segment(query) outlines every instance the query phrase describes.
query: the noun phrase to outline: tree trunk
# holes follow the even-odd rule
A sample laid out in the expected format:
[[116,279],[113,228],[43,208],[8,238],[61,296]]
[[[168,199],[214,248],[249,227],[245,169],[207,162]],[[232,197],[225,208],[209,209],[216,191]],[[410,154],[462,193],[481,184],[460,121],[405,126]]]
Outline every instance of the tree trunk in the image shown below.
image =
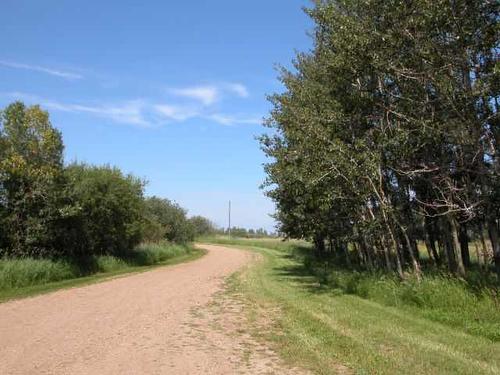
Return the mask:
[[364,254],[365,254],[366,262],[367,265],[369,270],[372,270],[373,268],[373,263],[371,253],[374,251],[370,249],[367,244],[365,237],[363,237],[360,243],[361,248]]
[[316,235],[314,239],[314,243],[315,249],[319,257],[322,258],[325,256],[325,244],[324,237],[317,235]]
[[[386,268],[388,272],[392,272],[392,265],[390,257],[389,243],[387,241],[384,235],[381,233],[382,240],[382,244],[381,248],[383,252],[385,263]],[[385,213],[383,207],[381,207],[381,209],[386,227],[392,237],[392,233],[387,223]],[[368,211],[373,220],[375,220],[375,215],[373,212],[372,208],[368,207]],[[397,251],[397,246],[395,249],[396,253]],[[399,255],[398,258],[399,260]]]
[[398,226],[399,225],[402,232],[408,248],[408,252],[409,252],[413,270],[418,280],[420,281],[421,277],[421,271],[419,263],[414,252],[414,249],[407,232],[406,228],[398,222]]
[[452,244],[454,256],[456,264],[456,272],[460,277],[465,277],[465,269],[464,264],[462,259],[462,255],[460,252],[460,244],[458,230],[458,223],[456,219],[452,215],[448,215],[448,219],[450,224]]
[[400,278],[404,280],[404,274],[403,272],[401,259],[399,251],[399,245],[394,234],[393,226],[387,223],[387,218],[384,214],[384,218],[386,222],[390,237],[391,243],[395,253],[396,257],[396,264],[397,272]]
[[[428,238],[430,246],[432,252],[437,265],[441,265],[441,258],[436,248],[436,234],[435,236],[436,230],[436,224],[434,220],[433,223],[426,228],[425,233]],[[426,224],[427,222],[427,218],[426,218]]]
[[[401,259],[399,251],[399,246],[395,236],[393,228],[392,223],[390,223],[385,209],[385,205],[381,202],[380,208],[383,217],[383,221],[389,234],[391,247],[396,257],[396,266],[397,272],[400,278],[403,279],[404,275],[402,267]],[[386,264],[390,267],[391,262],[390,261],[390,256],[389,249],[386,247],[384,252],[386,260]]]
[[478,241],[474,242],[474,247],[477,259],[478,265],[480,269],[484,269],[484,263],[485,265],[484,258],[482,259],[481,253],[478,246],[477,242]]
[[493,255],[495,270],[500,281],[500,242],[498,226],[496,220],[490,219],[488,222],[488,230],[493,251]]
[[334,252],[334,241],[330,236],[329,239],[329,250],[330,254],[333,254]]
[[454,254],[453,243],[450,226],[449,222],[445,218],[441,218],[441,223],[442,245],[442,253],[445,257],[448,265],[448,270],[453,273],[456,273],[457,266],[456,261]]
[[352,265],[351,262],[348,248],[348,244],[345,242],[341,242],[341,244],[340,245],[343,250],[347,267],[350,269]]
[[469,240],[467,232],[467,228],[466,224],[460,224],[459,227],[459,238],[461,254],[462,261],[465,267],[469,268],[471,264],[469,248]]
[[482,224],[480,223],[479,229],[480,233],[481,246],[482,250],[483,258],[483,263],[485,270],[487,270],[489,266],[490,256],[489,258],[489,253],[484,235],[484,229]]
[[359,264],[366,267],[366,262],[365,257],[361,249],[356,241],[353,241],[352,243],[353,249],[359,260]]
[[417,240],[414,239],[416,238],[412,238],[411,243],[414,254],[417,261],[420,261],[420,253],[418,248],[418,244]]
[[434,267],[437,263],[436,260],[432,251],[430,242],[429,238],[427,234],[425,234],[425,241],[426,249],[431,263]]
[[384,257],[385,264],[387,271],[391,272],[392,270],[392,263],[390,257],[389,244],[385,236],[383,234],[382,236],[382,249]]

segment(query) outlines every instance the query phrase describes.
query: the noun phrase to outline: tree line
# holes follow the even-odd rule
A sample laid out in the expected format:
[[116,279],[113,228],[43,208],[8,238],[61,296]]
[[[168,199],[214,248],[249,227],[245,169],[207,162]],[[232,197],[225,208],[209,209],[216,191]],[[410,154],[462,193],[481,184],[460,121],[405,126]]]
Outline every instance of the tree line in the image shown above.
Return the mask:
[[499,2],[494,0],[414,0],[318,0],[307,12],[314,22],[312,50],[296,55],[292,69],[282,68],[280,78],[286,90],[270,97],[273,108],[266,125],[271,130],[260,138],[262,148],[271,161],[265,166],[267,194],[276,202],[280,231],[289,237],[312,239],[319,254],[331,252],[343,258],[347,266],[371,270],[384,269],[404,277],[407,269],[419,276],[424,263],[418,244],[424,244],[429,262],[462,277],[471,266],[471,251],[486,273],[492,264],[500,278],[500,149],[499,96],[500,84],[499,39]]
[[273,238],[278,236],[275,233],[269,232],[266,229],[262,228],[255,229],[251,228],[247,229],[247,228],[232,226],[229,232],[229,228],[222,228],[216,231],[217,234],[230,236],[240,238]]
[[64,148],[61,133],[51,125],[48,114],[38,106],[26,106],[18,101],[4,109],[0,115],[0,257],[77,257],[99,255],[124,255],[143,241],[156,242],[166,240],[179,243],[191,242],[196,236],[212,233],[216,228],[208,219],[198,216],[188,219],[186,210],[170,200],[157,197],[144,197],[145,181],[109,165],[97,166],[79,163],[64,164],[63,157]]

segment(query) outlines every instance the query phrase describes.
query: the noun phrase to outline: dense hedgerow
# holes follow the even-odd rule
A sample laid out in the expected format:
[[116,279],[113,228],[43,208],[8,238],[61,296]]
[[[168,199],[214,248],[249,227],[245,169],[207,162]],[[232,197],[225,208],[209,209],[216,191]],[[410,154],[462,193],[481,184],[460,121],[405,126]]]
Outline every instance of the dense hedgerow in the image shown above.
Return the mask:
[[[28,107],[16,101],[0,113],[0,258],[7,257],[13,260],[5,261],[6,275],[12,273],[9,267],[24,269],[31,265],[35,268],[28,278],[32,280],[41,279],[48,280],[65,278],[69,268],[58,263],[71,259],[88,259],[95,256],[127,257],[138,244],[144,241],[157,242],[166,240],[182,244],[193,240],[196,235],[206,234],[213,230],[213,225],[206,219],[199,217],[188,219],[186,211],[174,202],[156,197],[144,198],[145,181],[111,166],[98,166],[76,163],[65,166],[63,158],[64,147],[61,133],[51,125],[48,113],[35,106]],[[148,252],[144,262],[155,262],[153,253]],[[117,261],[102,257],[101,264],[110,264]],[[39,263],[25,259],[51,258]],[[24,258],[17,262],[15,258]]]

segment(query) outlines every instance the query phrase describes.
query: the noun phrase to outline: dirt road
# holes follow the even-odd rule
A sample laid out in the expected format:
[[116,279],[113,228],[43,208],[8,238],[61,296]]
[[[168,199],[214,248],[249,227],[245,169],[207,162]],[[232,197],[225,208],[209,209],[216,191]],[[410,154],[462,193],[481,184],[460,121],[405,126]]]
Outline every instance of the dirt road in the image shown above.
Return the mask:
[[264,345],[256,342],[241,328],[244,324],[241,306],[226,299],[217,309],[212,308],[224,285],[224,279],[255,258],[251,253],[217,246],[202,245],[209,251],[207,255],[193,262],[154,270],[79,288],[68,289],[37,297],[0,304],[0,374],[189,374],[290,373],[291,369],[284,369],[275,353]]

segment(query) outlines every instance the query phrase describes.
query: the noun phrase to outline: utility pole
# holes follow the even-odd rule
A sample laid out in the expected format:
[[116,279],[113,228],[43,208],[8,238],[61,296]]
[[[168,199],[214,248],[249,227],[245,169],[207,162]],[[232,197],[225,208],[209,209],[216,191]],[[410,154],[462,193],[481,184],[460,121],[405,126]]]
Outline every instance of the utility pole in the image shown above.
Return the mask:
[[229,239],[231,236],[231,202],[229,199],[228,219],[228,229]]

